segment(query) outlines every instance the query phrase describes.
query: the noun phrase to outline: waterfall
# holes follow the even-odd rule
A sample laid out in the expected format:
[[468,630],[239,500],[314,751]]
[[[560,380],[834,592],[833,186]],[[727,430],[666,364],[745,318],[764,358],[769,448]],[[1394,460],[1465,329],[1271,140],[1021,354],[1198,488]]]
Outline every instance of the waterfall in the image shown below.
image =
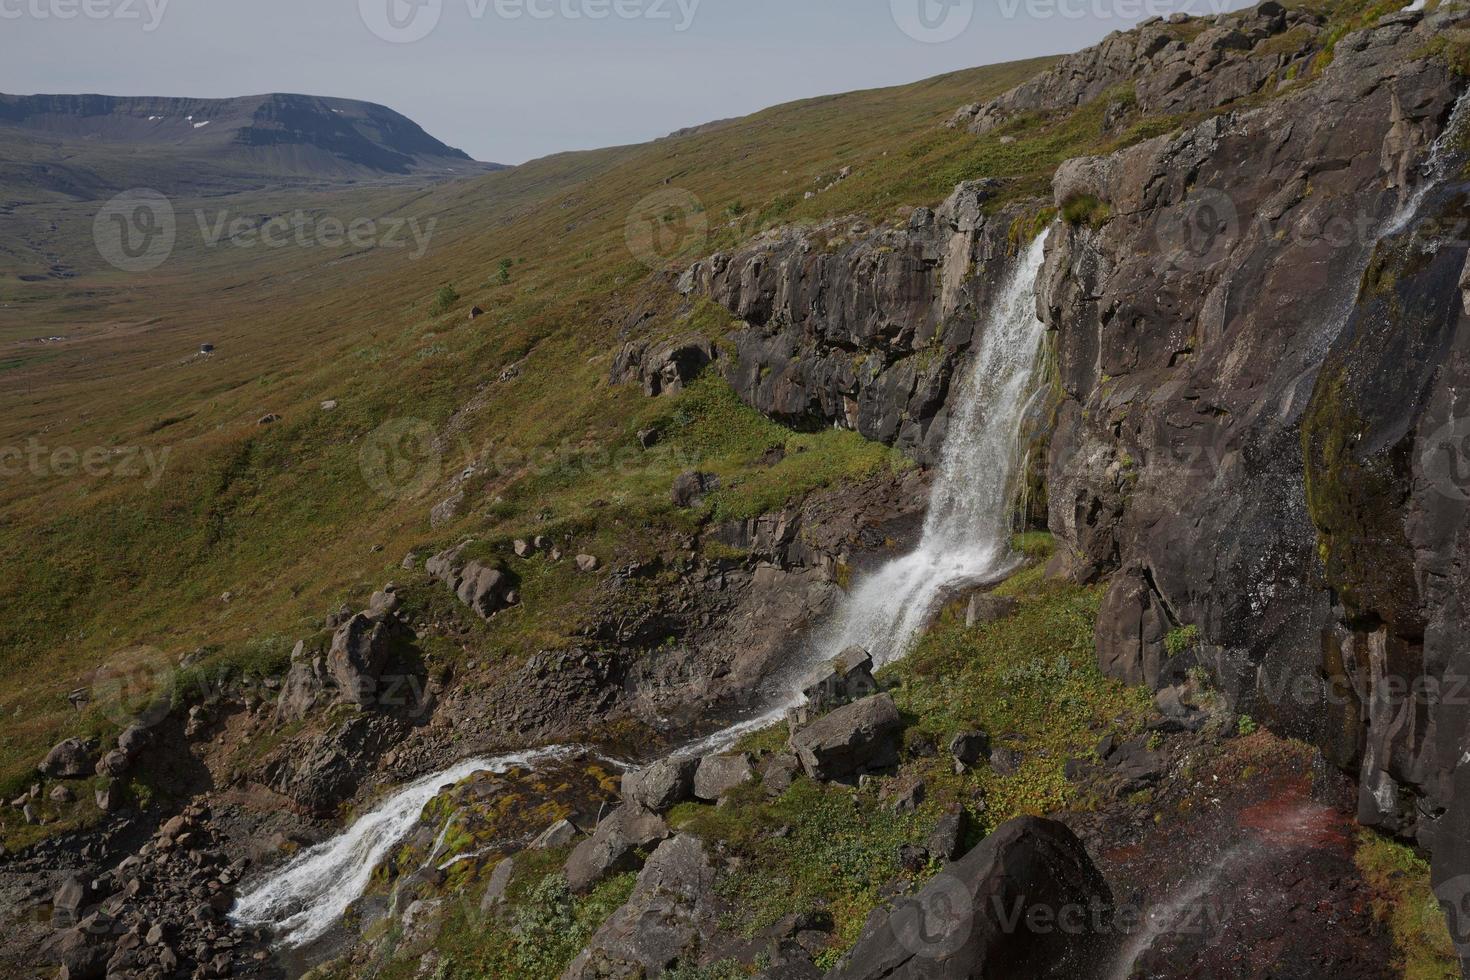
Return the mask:
[[[1009,545],[1021,422],[1034,381],[1044,327],[1036,315],[1035,283],[1044,257],[1045,234],[1032,243],[1005,283],[979,331],[973,360],[958,389],[921,539],[916,549],[865,577],[842,604],[829,627],[769,685],[769,709],[676,751],[683,758],[726,748],[747,733],[780,721],[788,708],[800,702],[803,682],[815,670],[854,643],[871,651],[880,667],[906,654],[946,588],[995,578],[1014,564]],[[364,891],[374,869],[417,822],[422,811],[443,787],[484,769],[497,772],[564,757],[580,750],[558,747],[496,758],[471,760],[411,784],[377,806],[338,837],[307,850],[239,901],[231,916],[244,925],[274,927],[280,943],[290,948],[305,945],[323,936]]]
[[957,396],[918,548],[863,579],[839,611],[816,662],[822,663],[854,644],[869,650],[879,668],[906,655],[946,588],[996,577],[1013,565],[1010,543],[1020,448],[1018,444],[1023,413],[1036,386],[1035,374],[1044,328],[1037,317],[1035,285],[1044,255],[1045,234],[1035,240],[1000,292],[979,335],[977,349]]
[[274,928],[278,943],[289,948],[306,945],[325,935],[347,910],[348,906],[365,892],[373,871],[417,823],[425,806],[446,787],[479,772],[503,773],[515,767],[532,767],[541,763],[569,758],[584,750],[578,747],[559,746],[489,758],[472,759],[408,784],[361,817],[342,834],[306,850],[239,899],[230,916],[242,925]]

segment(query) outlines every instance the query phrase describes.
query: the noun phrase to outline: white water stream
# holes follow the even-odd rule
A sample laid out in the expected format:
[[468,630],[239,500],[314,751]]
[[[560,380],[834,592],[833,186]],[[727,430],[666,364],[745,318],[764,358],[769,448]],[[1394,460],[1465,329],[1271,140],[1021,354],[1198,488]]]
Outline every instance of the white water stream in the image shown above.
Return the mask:
[[[779,721],[800,699],[804,680],[846,648],[857,644],[871,651],[878,667],[904,657],[947,588],[994,578],[1014,564],[1009,546],[1022,417],[1036,385],[1034,376],[1044,327],[1036,317],[1035,283],[1043,260],[1044,234],[1031,245],[1001,289],[980,332],[970,369],[959,386],[921,540],[916,549],[864,577],[834,615],[832,623],[776,678],[769,709],[677,751],[678,756],[700,755],[725,748],[747,733]],[[335,838],[307,850],[239,899],[231,917],[245,925],[273,927],[278,943],[289,948],[306,945],[324,936],[365,889],[375,868],[410,831],[441,788],[481,771],[497,772],[566,757],[580,750],[572,747],[557,747],[486,759],[472,759],[419,780],[389,797]]]

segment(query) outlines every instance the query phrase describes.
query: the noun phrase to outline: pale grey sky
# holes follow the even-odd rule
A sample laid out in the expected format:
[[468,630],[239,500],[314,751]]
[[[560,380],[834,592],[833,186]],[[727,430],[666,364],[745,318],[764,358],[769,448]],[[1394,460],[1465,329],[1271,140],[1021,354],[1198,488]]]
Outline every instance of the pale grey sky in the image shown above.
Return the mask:
[[1244,5],[1243,0],[0,0],[0,91],[11,93],[76,93],[216,97],[287,91],[381,102],[411,117],[437,137],[482,159],[513,164],[557,151],[645,141],[678,128],[811,96],[909,82],[961,68],[1078,49],[1153,13],[1213,13]]

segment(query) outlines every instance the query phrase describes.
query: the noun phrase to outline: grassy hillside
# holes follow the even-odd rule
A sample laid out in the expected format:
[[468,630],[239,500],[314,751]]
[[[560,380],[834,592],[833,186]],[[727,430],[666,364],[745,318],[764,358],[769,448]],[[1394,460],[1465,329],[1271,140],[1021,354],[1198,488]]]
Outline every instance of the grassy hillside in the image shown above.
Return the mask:
[[[557,156],[476,180],[423,191],[383,189],[175,203],[181,227],[176,255],[154,272],[132,274],[106,268],[90,250],[91,214],[83,207],[54,209],[55,237],[78,278],[39,284],[0,279],[0,444],[30,453],[0,484],[0,665],[9,681],[0,697],[0,775],[18,786],[49,743],[66,734],[111,724],[102,710],[76,715],[63,695],[141,645],[167,660],[204,646],[221,662],[258,656],[269,636],[301,634],[331,608],[390,579],[409,548],[553,527],[610,550],[635,537],[633,521],[681,519],[667,512],[668,481],[693,457],[734,472],[774,441],[801,438],[810,448],[761,485],[731,488],[716,506],[748,511],[779,502],[786,494],[892,463],[887,452],[840,433],[796,437],[742,408],[717,381],[657,402],[607,384],[608,367],[634,309],[652,312],[638,332],[721,328],[717,312],[675,310],[671,291],[627,247],[627,224],[645,197],[674,187],[694,195],[709,232],[677,240],[672,267],[775,223],[860,212],[879,218],[944,197],[958,179],[995,173],[974,138],[938,129],[955,105],[1001,92],[1047,64],[1040,60],[963,72],[902,88],[859,93],[779,107],[709,132],[640,146]],[[183,232],[197,206],[214,213],[408,217],[437,223],[429,250],[416,262],[400,250],[208,247]],[[385,423],[415,419],[440,437],[432,468],[388,489],[362,470]],[[452,475],[474,460],[481,466],[463,519],[431,533],[427,517]],[[635,430],[651,423],[679,431],[669,450],[633,467],[605,465],[600,454],[632,448]],[[528,588],[524,619],[570,626],[537,605],[575,602],[575,587]],[[511,651],[558,642],[555,628],[498,640]],[[450,283],[463,299],[431,314],[436,292]],[[855,174],[832,191],[804,199],[846,166]],[[202,341],[216,345],[211,357],[195,356]],[[46,345],[16,338],[67,337]],[[471,303],[488,314],[470,323]]]

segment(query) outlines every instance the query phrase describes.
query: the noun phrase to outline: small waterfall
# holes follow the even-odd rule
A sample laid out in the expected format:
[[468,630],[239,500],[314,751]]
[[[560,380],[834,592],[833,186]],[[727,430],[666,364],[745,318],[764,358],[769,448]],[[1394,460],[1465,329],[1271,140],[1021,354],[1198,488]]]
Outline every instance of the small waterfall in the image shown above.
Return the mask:
[[425,806],[447,785],[456,783],[477,772],[503,773],[509,770],[572,757],[584,750],[578,747],[560,746],[489,758],[471,759],[407,785],[375,807],[338,836],[306,850],[250,892],[240,898],[230,916],[246,926],[274,928],[278,942],[288,948],[304,946],[327,934],[351,904],[365,892],[373,871],[416,824]]
[[1014,564],[1009,546],[1021,451],[1018,443],[1023,414],[1033,390],[1044,327],[1037,317],[1035,285],[1044,256],[1045,233],[1030,246],[998,296],[979,335],[978,348],[959,390],[931,496],[921,541],[912,553],[893,561],[862,580],[840,610],[813,666],[825,662],[853,644],[869,649],[879,667],[904,657],[947,588],[997,577]]
[[1388,221],[1378,236],[1379,240],[1396,235],[1406,230],[1418,214],[1427,195],[1447,177],[1450,162],[1453,158],[1453,141],[1466,123],[1466,115],[1470,110],[1470,87],[1459,96],[1444,128],[1431,146],[1429,154],[1421,170],[1421,180],[1411,195]]
[[[830,628],[769,687],[771,708],[675,752],[683,758],[726,748],[744,735],[779,721],[801,698],[801,684],[817,667],[854,643],[871,650],[878,665],[890,663],[906,654],[946,587],[994,578],[1013,564],[1009,546],[1020,424],[1032,389],[1044,327],[1036,316],[1035,284],[1044,255],[1045,234],[1031,245],[1003,287],[981,331],[972,364],[960,386],[919,547],[866,577],[843,603]],[[412,828],[423,810],[443,786],[484,770],[497,772],[568,756],[580,749],[559,747],[489,759],[473,759],[415,782],[380,804],[339,836],[303,853],[239,901],[231,916],[245,925],[274,927],[280,943],[288,948],[303,946],[325,935],[366,888],[374,869]]]

